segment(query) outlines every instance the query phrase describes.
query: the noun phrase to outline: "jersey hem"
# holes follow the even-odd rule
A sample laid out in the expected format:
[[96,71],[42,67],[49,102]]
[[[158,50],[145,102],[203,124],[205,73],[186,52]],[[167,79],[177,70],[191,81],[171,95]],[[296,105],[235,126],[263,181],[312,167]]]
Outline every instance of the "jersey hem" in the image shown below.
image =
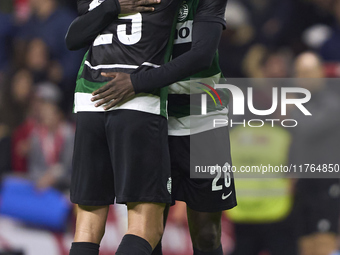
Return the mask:
[[128,110],[134,110],[153,114],[162,116],[167,117],[167,113],[165,109],[162,109],[166,106],[159,96],[149,94],[145,95],[138,95],[134,98],[129,100],[121,105],[114,107],[108,110],[104,110],[104,106],[96,107],[95,102],[91,102],[92,94],[86,93],[76,92],[75,95],[74,113],[81,112],[103,112],[121,109]]

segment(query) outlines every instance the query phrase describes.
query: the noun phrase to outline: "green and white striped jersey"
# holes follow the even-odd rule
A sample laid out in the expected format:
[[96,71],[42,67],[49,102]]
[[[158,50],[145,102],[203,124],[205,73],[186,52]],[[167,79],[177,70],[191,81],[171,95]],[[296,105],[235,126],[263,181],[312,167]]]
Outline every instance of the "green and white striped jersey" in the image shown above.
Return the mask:
[[[104,112],[104,107],[95,107],[95,102],[90,101],[92,97],[91,93],[107,83],[110,79],[101,76],[101,72],[121,72],[130,73],[148,70],[151,68],[156,68],[165,63],[170,59],[172,44],[171,36],[175,28],[174,21],[180,0],[162,0],[154,12],[140,13],[128,15],[119,15],[118,19],[116,20],[106,28],[102,32],[94,41],[84,58],[78,74],[75,95],[74,112],[80,112],[84,111],[93,112]],[[124,102],[109,110],[122,109],[136,110],[159,115],[167,116],[167,88],[153,90],[151,93],[144,93],[138,94],[133,98]],[[103,1],[94,0],[89,2],[89,12],[99,6]]]
[[[168,107],[169,119],[169,135],[176,136],[184,136],[198,133],[206,131],[212,128],[211,122],[215,119],[228,119],[228,93],[224,90],[219,90],[220,97],[224,96],[223,106],[220,105],[208,104],[208,113],[205,115],[201,115],[200,112],[193,114],[193,107],[198,107],[190,103],[190,98],[193,94],[202,95],[202,90],[196,89],[194,84],[204,83],[209,85],[214,88],[214,84],[218,84],[222,75],[219,65],[219,59],[218,52],[216,52],[214,60],[210,68],[186,79],[169,86],[169,103]],[[196,13],[199,6],[199,0],[187,0],[182,3],[179,12],[172,56],[175,58],[190,50],[192,42],[192,37],[193,25]],[[224,14],[224,10],[217,12]],[[214,0],[217,1],[221,1],[226,2],[226,0]],[[207,17],[212,14],[207,13]],[[220,17],[224,20],[224,16]]]

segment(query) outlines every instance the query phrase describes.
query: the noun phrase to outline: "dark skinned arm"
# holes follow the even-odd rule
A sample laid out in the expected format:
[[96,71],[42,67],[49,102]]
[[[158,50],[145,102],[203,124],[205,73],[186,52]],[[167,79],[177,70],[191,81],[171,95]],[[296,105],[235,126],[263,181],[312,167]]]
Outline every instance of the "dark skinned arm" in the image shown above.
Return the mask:
[[120,73],[102,73],[102,75],[114,79],[93,93],[92,101],[100,100],[96,105],[97,107],[107,103],[104,109],[110,109],[122,101],[138,93],[145,92],[149,92],[154,89],[168,86],[175,82],[184,79],[201,71],[208,69],[211,65],[218,47],[223,28],[222,24],[215,22],[196,22],[193,27],[193,40],[191,50],[178,57],[170,62],[163,65],[161,67],[142,72],[132,74]]

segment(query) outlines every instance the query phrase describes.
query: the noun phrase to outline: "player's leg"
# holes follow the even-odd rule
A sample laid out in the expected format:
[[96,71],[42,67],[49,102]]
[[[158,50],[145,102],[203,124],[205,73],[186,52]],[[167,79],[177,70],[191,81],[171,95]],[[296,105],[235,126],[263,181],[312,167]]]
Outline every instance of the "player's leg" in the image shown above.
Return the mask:
[[[162,236],[155,248],[153,249],[152,254],[153,255],[160,255],[164,254],[162,252]],[[163,227],[165,230],[166,222],[168,217],[170,206],[169,204],[166,204],[163,215]]]
[[116,254],[151,254],[152,250],[156,247],[161,238],[164,229],[163,224],[163,215],[165,204],[153,203],[128,203],[128,228],[127,232],[122,241],[118,249]]
[[147,240],[151,245],[154,249],[161,237],[163,233],[164,228],[163,223],[163,216],[165,204],[155,203],[128,203],[128,229],[127,234],[137,235]]
[[99,244],[104,234],[105,230],[105,226],[109,208],[109,206],[85,206],[77,205],[76,212],[76,228],[74,240],[76,242],[90,242]]
[[111,164],[109,149],[107,143],[104,121],[104,114],[100,113],[94,113],[82,112],[77,114],[77,121],[73,164],[73,169],[71,181],[71,201],[78,205],[76,213],[77,215],[75,239],[70,252],[71,255],[97,255],[99,252],[99,244],[104,233],[105,224],[108,210],[108,205],[113,203],[115,198],[113,172]]
[[[233,208],[236,204],[234,181],[230,172],[222,172],[211,174],[208,172],[203,173],[195,172],[196,166],[214,166],[218,165],[222,167],[225,165],[231,165],[229,142],[229,132],[227,128],[220,128],[189,136],[173,136],[169,137],[169,142],[171,157],[171,162],[173,181],[173,199],[186,202],[188,207],[188,220],[195,254],[223,254],[221,243],[221,211]],[[178,178],[174,177],[178,174]]]
[[166,203],[171,203],[171,192],[170,161],[167,137],[167,121],[164,117],[152,114],[142,112],[126,110],[119,110],[107,113],[107,131],[114,171],[116,199],[117,203],[126,203],[128,206],[128,232],[124,237],[116,254],[151,254],[153,248],[155,248],[161,237],[163,232],[163,214]]
[[[182,182],[185,178],[185,174],[182,168],[184,164],[189,168],[188,161],[183,162],[183,158],[188,159],[188,155],[189,145],[186,138],[180,137],[175,137],[169,136],[168,139],[171,164],[172,191],[172,205],[174,205],[176,200],[177,194],[179,193],[183,194],[177,189],[183,186]],[[152,255],[162,255],[162,241],[161,239],[155,248],[152,253]],[[165,228],[168,215],[169,214],[170,206],[171,205],[167,204],[164,213],[164,228]]]
[[74,240],[70,251],[70,255],[95,255],[99,254],[99,245],[101,241],[105,231],[105,227],[109,206],[85,206],[77,205],[76,210],[76,228]]
[[211,212],[213,213],[205,212],[199,212],[191,209],[187,206],[187,211],[189,228],[192,242],[194,251],[194,255],[202,255],[206,254],[213,255],[223,255],[221,243],[221,220],[222,212]]

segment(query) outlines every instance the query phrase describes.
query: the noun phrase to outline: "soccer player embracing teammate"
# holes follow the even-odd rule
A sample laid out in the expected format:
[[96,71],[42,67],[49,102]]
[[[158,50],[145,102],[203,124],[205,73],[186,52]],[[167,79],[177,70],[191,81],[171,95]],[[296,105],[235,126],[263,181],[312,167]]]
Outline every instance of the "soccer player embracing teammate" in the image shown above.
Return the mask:
[[[217,176],[213,179],[190,179],[190,140],[194,135],[197,141],[214,137],[213,143],[223,143],[224,151],[217,153],[210,147],[202,149],[203,156],[211,158],[213,165],[227,163],[231,165],[228,127],[223,127],[218,129],[208,130],[200,127],[199,123],[187,125],[188,112],[182,111],[177,117],[178,109],[190,106],[190,76],[205,78],[218,79],[221,75],[216,51],[225,21],[224,16],[227,0],[194,0],[181,2],[166,0],[150,8],[154,11],[127,15],[118,15],[125,0],[87,1],[83,0],[78,2],[82,16],[73,22],[69,30],[66,40],[70,49],[77,49],[91,44],[79,71],[75,96],[75,110],[77,114],[77,125],[71,193],[71,201],[77,204],[77,222],[75,239],[71,249],[70,255],[89,254],[98,254],[99,244],[103,235],[108,208],[115,198],[117,203],[126,203],[128,208],[128,230],[116,254],[152,254],[161,254],[161,246],[157,245],[163,232],[163,213],[165,206],[175,200],[181,200],[187,202],[189,226],[195,254],[223,254],[220,241],[221,233],[221,212],[236,205],[234,185],[232,177],[228,180],[228,185],[221,185],[217,182],[227,183]],[[181,3],[177,26],[177,32],[185,30],[189,34],[175,34],[174,47],[172,51],[174,14]],[[169,145],[167,140],[166,103],[167,95],[166,86],[170,85],[169,106]],[[227,104],[219,109],[213,110],[210,115],[227,117]],[[132,5],[146,5],[147,1],[130,1]],[[171,155],[172,199],[169,154],[168,147]],[[171,55],[173,60],[167,63]],[[137,7],[146,9],[151,7]]]

